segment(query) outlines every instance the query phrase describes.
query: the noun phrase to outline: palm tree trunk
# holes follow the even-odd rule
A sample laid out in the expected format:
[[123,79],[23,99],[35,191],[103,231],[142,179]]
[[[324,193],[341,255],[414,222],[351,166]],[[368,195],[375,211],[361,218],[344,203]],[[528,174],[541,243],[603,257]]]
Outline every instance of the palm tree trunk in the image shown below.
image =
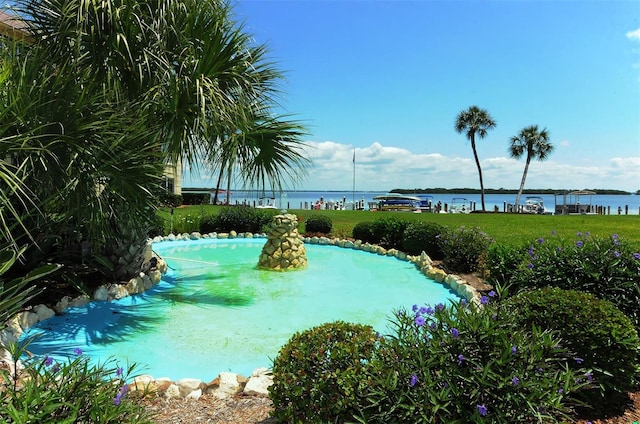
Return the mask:
[[516,199],[516,204],[515,202],[516,210],[519,210],[519,206],[520,200],[523,190],[525,183],[527,173],[531,158],[530,155],[527,155],[527,159],[525,163],[525,166],[520,186]]
[[486,211],[485,207],[484,188],[481,167],[477,153],[476,149],[475,140],[474,134],[472,134],[471,139],[472,150],[473,150],[475,160],[478,170],[480,183],[481,193],[481,198],[482,212]]
[[218,197],[221,183],[224,171],[224,165],[221,165],[220,173],[219,173],[216,186],[215,191],[213,202],[214,205],[217,205],[218,201]]

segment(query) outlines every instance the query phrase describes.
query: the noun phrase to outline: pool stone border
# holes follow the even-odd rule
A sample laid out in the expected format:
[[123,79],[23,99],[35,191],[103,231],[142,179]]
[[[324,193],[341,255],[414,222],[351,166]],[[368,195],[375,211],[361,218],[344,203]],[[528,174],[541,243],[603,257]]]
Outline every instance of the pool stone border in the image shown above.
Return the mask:
[[[157,242],[188,241],[207,239],[233,239],[244,238],[267,239],[267,234],[231,231],[227,232],[202,234],[197,232],[155,237],[148,240],[144,264],[148,265],[154,256],[157,261],[156,266],[148,269],[126,282],[104,284],[96,289],[91,298],[85,295],[72,298],[65,296],[52,307],[42,304],[31,306],[18,313],[7,322],[7,326],[0,333],[0,346],[12,342],[16,342],[27,329],[38,322],[63,313],[67,308],[83,306],[91,301],[111,301],[146,291],[158,283],[168,267],[166,263],[153,252],[152,245]],[[247,395],[268,396],[268,387],[274,382],[269,368],[259,367],[248,378],[231,372],[220,372],[218,376],[209,383],[193,378],[184,378],[175,382],[165,378],[155,378],[150,375],[138,375],[129,386],[129,391],[147,394],[155,393],[166,398],[181,398],[197,400],[204,392],[222,399],[242,393]],[[427,277],[445,285],[469,302],[480,304],[481,294],[460,276],[448,273],[437,267],[426,253],[416,256],[409,255],[396,249],[386,249],[378,245],[367,243],[357,240],[323,237],[301,237],[305,244],[334,246],[348,249],[359,250],[379,255],[393,257],[399,260],[413,263]],[[8,370],[10,375],[14,375],[13,363],[7,351],[0,347],[0,367]]]

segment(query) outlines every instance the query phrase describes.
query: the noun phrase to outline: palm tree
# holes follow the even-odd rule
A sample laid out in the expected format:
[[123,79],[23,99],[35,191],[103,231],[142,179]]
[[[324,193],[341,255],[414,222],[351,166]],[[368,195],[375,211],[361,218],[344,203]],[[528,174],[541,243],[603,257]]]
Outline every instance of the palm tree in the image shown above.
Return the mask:
[[[12,63],[10,79],[3,83],[4,109],[0,111],[0,137],[14,137],[10,149],[31,180],[25,185],[38,191],[34,196],[48,217],[46,233],[61,235],[63,231],[81,229],[103,248],[118,248],[119,241],[146,238],[142,229],[155,210],[150,195],[161,184],[161,164],[181,160],[187,167],[231,156],[217,151],[230,146],[220,142],[231,128],[249,128],[256,124],[275,124],[273,115],[265,112],[275,105],[281,73],[266,58],[267,50],[264,45],[256,45],[240,23],[233,21],[229,2],[216,0],[153,0],[146,2],[131,0],[18,0],[13,4],[32,35],[29,45],[20,46],[17,62],[5,51],[3,64]],[[262,161],[245,161],[242,167],[248,175],[265,175],[277,184],[282,176],[306,163],[298,148],[302,131],[295,133],[282,126],[271,126],[283,132],[261,146],[263,153],[272,148],[270,156],[261,155]],[[238,113],[238,104],[259,104],[259,109],[242,114]],[[247,149],[257,144],[250,137],[242,137]],[[246,170],[247,165],[258,167],[252,171]]]
[[511,157],[518,159],[526,152],[526,160],[523,174],[519,190],[515,202],[516,208],[518,208],[520,200],[523,190],[529,166],[532,159],[536,159],[542,161],[546,159],[555,148],[549,141],[549,135],[546,128],[540,131],[537,125],[532,125],[522,129],[518,135],[511,137],[509,150]]
[[489,114],[487,110],[475,106],[471,106],[466,110],[461,111],[456,118],[455,128],[458,133],[464,133],[470,141],[478,170],[481,190],[481,195],[482,211],[485,211],[484,189],[482,173],[480,162],[477,153],[475,139],[476,135],[481,138],[485,137],[488,130],[496,127],[496,122]]

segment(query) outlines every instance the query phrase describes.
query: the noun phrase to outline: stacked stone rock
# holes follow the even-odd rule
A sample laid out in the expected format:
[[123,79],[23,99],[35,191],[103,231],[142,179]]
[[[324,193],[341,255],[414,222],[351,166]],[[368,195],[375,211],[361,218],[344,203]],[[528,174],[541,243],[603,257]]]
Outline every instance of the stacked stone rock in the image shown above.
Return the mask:
[[297,230],[298,222],[297,217],[292,214],[284,214],[274,216],[274,224],[261,253],[258,264],[260,268],[285,271],[304,268],[307,264],[306,251],[304,246],[304,242]]

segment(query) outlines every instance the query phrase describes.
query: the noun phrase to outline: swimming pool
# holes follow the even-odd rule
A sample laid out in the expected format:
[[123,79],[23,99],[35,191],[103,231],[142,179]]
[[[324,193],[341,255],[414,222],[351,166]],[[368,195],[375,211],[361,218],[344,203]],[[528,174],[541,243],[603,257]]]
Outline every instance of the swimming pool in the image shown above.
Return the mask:
[[460,298],[448,288],[423,276],[414,264],[391,257],[331,246],[306,245],[309,266],[302,270],[283,272],[259,270],[256,265],[265,239],[204,240],[154,243],[153,248],[167,263],[170,269],[159,284],[147,292],[111,302],[93,302],[83,307],[70,309],[64,314],[39,323],[22,336],[40,335],[29,347],[34,354],[58,357],[72,354],[77,347],[99,362],[114,357],[122,363],[137,363],[141,372],[174,380],[186,377],[213,379],[223,370],[248,376],[256,367],[270,367],[279,349],[295,332],[338,319],[372,325],[378,331],[385,334],[391,312],[400,307],[410,308],[414,304],[437,304]]

